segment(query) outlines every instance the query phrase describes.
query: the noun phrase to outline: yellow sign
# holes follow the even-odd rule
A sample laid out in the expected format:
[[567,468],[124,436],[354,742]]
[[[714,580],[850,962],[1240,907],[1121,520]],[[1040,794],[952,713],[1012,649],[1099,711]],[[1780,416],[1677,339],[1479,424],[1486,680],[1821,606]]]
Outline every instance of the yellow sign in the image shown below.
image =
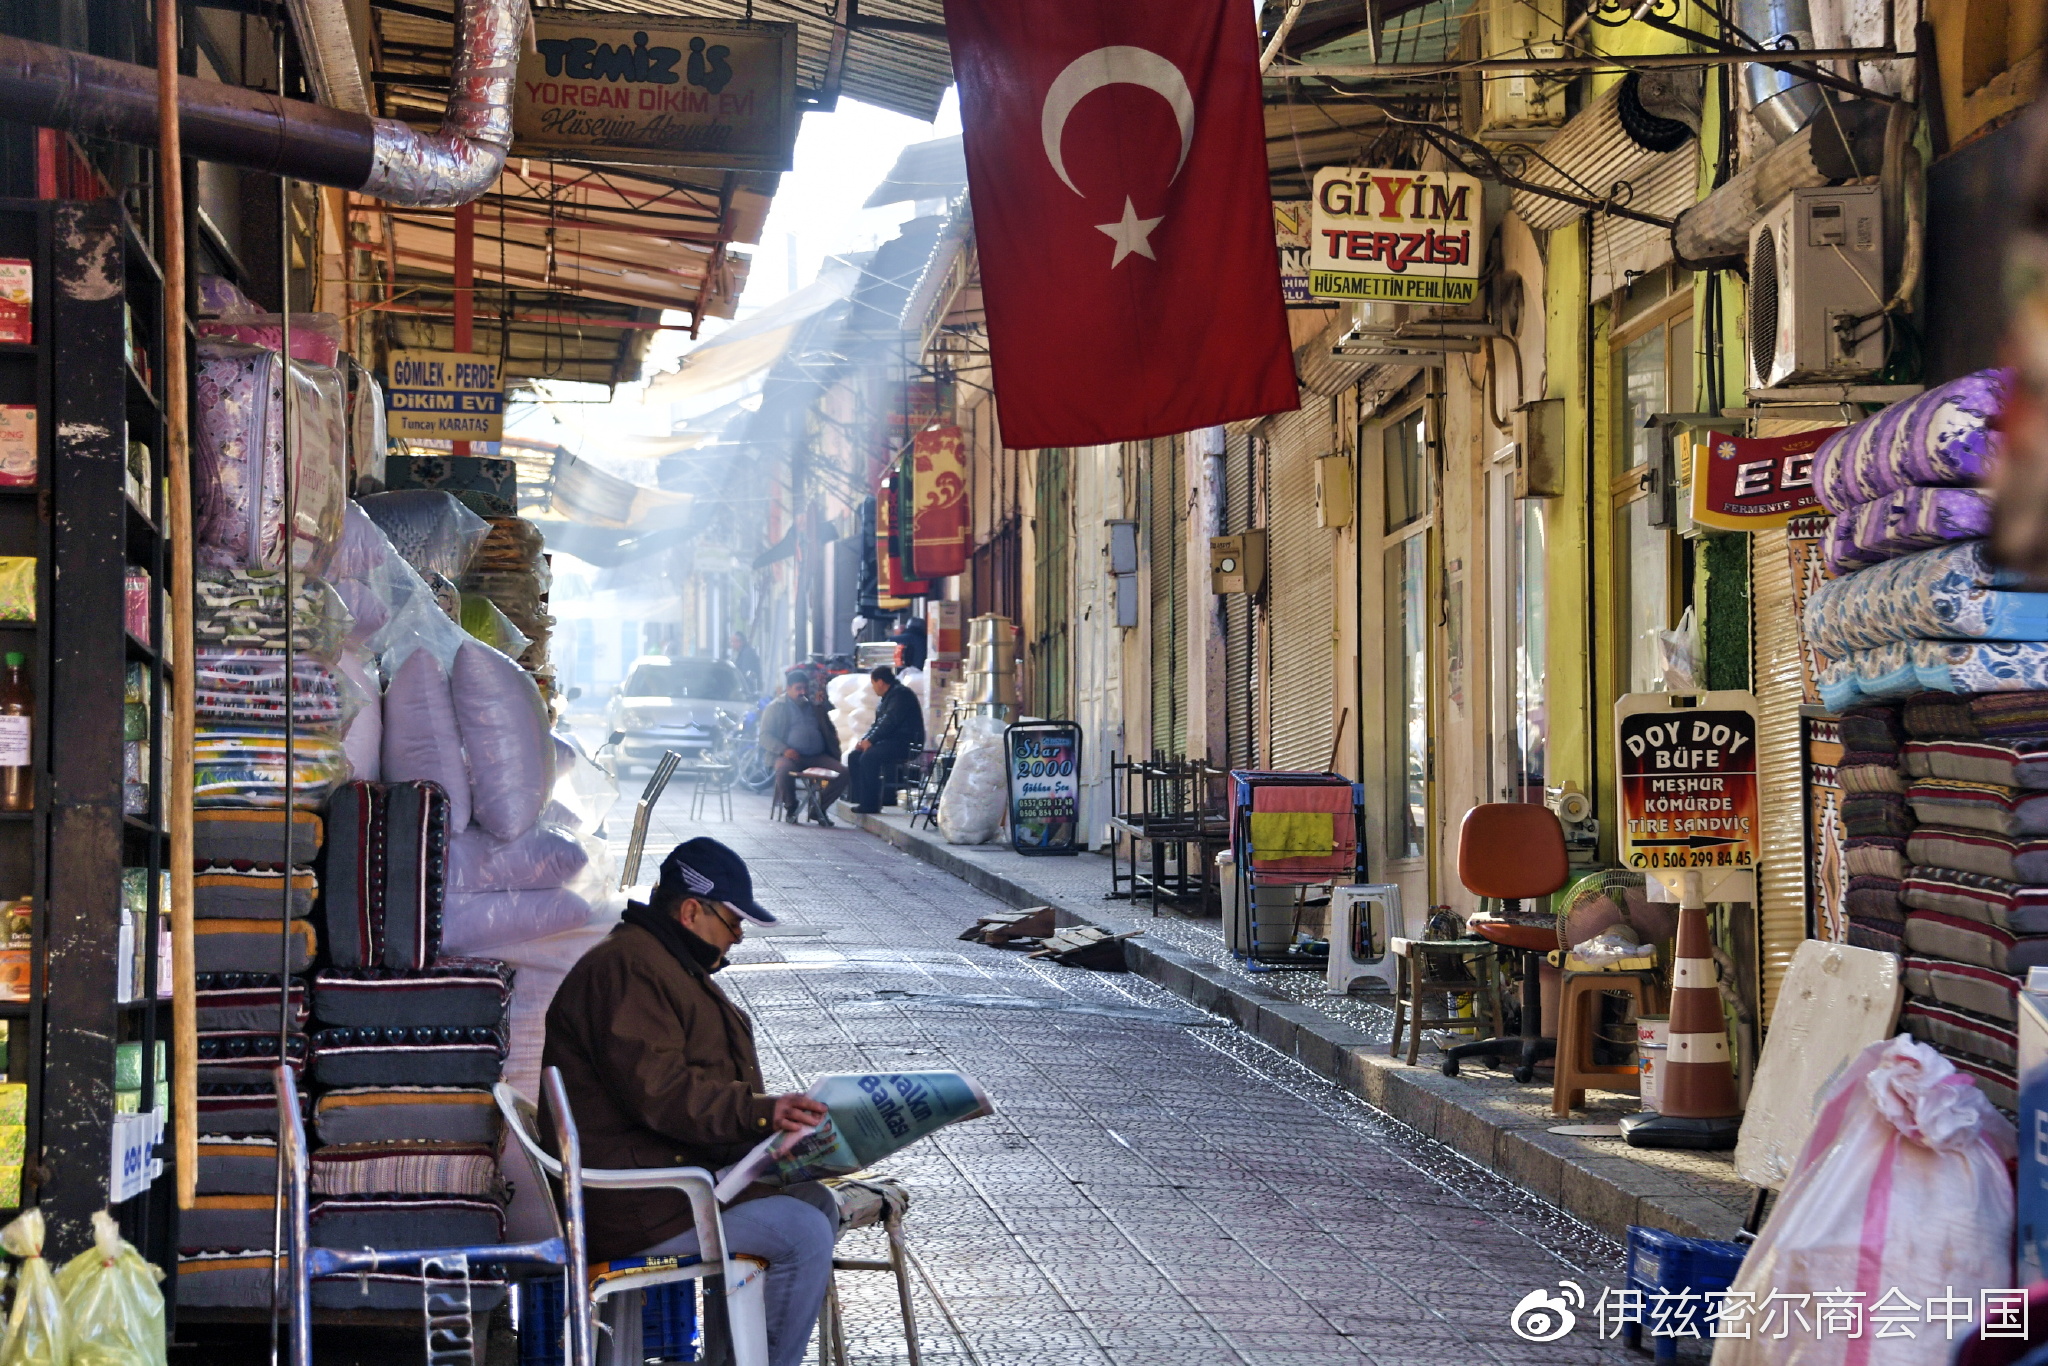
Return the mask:
[[794,103],[796,32],[795,24],[537,9],[531,17],[536,40],[520,59],[512,155],[561,156],[567,152],[600,161],[774,171],[789,170],[797,119]]
[[1309,236],[1308,289],[1316,298],[1380,300],[1428,305],[1462,305],[1476,300],[1485,247],[1481,223],[1483,189],[1477,177],[1455,173],[1327,167],[1315,173]]
[[503,381],[498,358],[464,353],[402,350],[391,352],[385,392],[388,432],[397,437],[469,441],[497,441],[502,439]]

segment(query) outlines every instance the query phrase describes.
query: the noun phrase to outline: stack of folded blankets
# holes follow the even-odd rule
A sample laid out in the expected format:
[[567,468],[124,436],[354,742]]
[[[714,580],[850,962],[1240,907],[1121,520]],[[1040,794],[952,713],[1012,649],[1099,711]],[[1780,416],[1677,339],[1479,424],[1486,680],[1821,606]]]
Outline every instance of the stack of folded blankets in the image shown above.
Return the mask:
[[1894,953],[1902,952],[1905,912],[1900,895],[1906,871],[1905,848],[1913,827],[1912,812],[1905,799],[1904,736],[1898,704],[1868,703],[1845,710],[1839,724],[1844,752],[1837,768],[1845,842],[1847,938],[1852,945]]

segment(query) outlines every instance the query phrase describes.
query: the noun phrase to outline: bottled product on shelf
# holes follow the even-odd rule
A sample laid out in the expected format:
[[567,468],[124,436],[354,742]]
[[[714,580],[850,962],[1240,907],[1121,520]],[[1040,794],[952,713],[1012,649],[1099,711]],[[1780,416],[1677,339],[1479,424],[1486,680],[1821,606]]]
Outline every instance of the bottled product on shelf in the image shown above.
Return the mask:
[[26,656],[19,652],[8,652],[0,669],[0,811],[21,812],[32,810],[34,802],[32,743],[34,705],[33,688],[28,676]]

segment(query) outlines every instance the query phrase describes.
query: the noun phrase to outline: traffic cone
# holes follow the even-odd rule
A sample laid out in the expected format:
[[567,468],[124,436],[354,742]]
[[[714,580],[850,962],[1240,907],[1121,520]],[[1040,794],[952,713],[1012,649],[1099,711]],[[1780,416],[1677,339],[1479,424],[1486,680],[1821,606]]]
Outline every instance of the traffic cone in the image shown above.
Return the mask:
[[1707,919],[1697,873],[1684,875],[1676,940],[1666,1056],[1658,1075],[1658,1113],[1644,1113],[1622,1119],[1623,1134],[1630,1146],[1714,1150],[1733,1148],[1740,1128],[1741,1108],[1737,1099]]

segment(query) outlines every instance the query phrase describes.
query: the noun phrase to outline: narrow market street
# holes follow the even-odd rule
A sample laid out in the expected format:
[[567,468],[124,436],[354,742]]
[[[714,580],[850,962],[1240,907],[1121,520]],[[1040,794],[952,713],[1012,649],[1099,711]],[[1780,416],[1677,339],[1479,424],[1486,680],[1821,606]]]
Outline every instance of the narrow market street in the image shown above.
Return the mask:
[[[1571,1278],[1587,1288],[1589,1303],[1618,1278],[1619,1248],[1590,1228],[1339,1091],[1236,1029],[1138,977],[1055,967],[956,937],[999,902],[857,830],[792,827],[767,820],[765,799],[738,793],[732,822],[687,820],[688,792],[678,783],[650,820],[649,857],[699,833],[727,841],[750,861],[759,897],[785,924],[749,935],[720,981],[753,1017],[771,1090],[837,1071],[956,1068],[982,1081],[999,1114],[942,1131],[884,1165],[913,1188],[908,1235],[974,1352],[971,1358],[925,1286],[916,1300],[926,1360],[1000,1366],[1163,1366],[1195,1362],[1272,1363],[1578,1362],[1621,1358],[1620,1344],[1597,1340],[1589,1313],[1568,1338],[1536,1348],[1509,1331],[1509,1312],[1527,1292]],[[842,1274],[854,1360],[863,1366],[906,1361],[888,1277]]]

